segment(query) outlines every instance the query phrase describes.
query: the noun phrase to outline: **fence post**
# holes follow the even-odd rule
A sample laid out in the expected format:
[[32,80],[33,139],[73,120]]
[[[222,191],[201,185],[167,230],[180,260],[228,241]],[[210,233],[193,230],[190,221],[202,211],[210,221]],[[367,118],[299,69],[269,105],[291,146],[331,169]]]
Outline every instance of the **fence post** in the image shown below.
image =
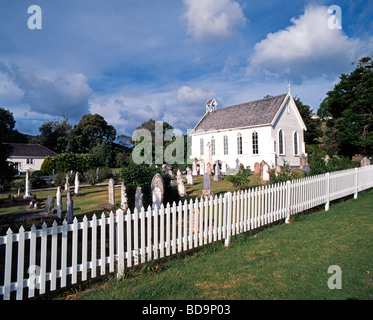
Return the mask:
[[232,194],[233,193],[229,192],[225,194],[226,198],[226,231],[225,242],[225,246],[228,247],[229,245],[231,234],[231,227],[232,229],[231,222],[232,204]]
[[285,223],[288,224],[290,219],[290,208],[291,190],[291,183],[289,179],[286,184],[286,217]]
[[325,211],[329,211],[330,203],[330,173],[328,173],[330,172],[326,173],[326,196]]
[[358,197],[358,168],[355,168],[355,190],[354,199],[357,199]]

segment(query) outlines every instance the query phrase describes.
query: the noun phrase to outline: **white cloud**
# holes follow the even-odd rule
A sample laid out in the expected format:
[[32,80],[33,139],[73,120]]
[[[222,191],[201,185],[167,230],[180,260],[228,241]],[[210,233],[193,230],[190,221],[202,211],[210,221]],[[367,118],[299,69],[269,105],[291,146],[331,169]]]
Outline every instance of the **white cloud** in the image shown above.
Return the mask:
[[239,4],[235,1],[231,0],[183,0],[183,2],[186,7],[186,11],[183,16],[187,20],[188,28],[188,34],[190,35],[198,40],[212,40],[220,38],[225,38],[231,36],[236,30],[236,29],[245,25],[246,19]]
[[77,119],[84,114],[88,113],[88,99],[91,95],[92,91],[87,82],[86,76],[81,73],[74,73],[60,72],[48,70],[35,71],[28,69],[21,69],[15,65],[7,66],[0,63],[0,72],[6,75],[11,82],[22,92],[22,101],[30,107],[30,111],[42,114],[46,114],[54,116],[58,116],[65,115],[73,119]]
[[339,73],[347,68],[356,58],[356,53],[359,42],[346,36],[342,30],[338,29],[333,30],[328,28],[328,20],[331,16],[328,12],[328,8],[324,6],[310,6],[305,9],[304,15],[291,19],[292,24],[284,30],[268,34],[266,38],[255,45],[254,54],[250,57],[248,70],[250,74],[261,73],[272,76],[288,74],[289,78],[298,81],[307,77],[311,77],[334,74],[335,72]]

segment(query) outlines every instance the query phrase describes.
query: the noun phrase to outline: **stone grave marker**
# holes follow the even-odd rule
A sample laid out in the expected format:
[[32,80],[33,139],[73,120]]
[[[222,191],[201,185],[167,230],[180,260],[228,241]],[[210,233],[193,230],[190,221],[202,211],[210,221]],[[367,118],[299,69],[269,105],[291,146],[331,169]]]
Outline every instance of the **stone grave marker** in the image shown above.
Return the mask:
[[153,208],[156,204],[159,209],[162,204],[163,204],[164,196],[164,189],[165,191],[164,181],[163,177],[158,173],[153,177],[151,185],[152,193],[152,204]]

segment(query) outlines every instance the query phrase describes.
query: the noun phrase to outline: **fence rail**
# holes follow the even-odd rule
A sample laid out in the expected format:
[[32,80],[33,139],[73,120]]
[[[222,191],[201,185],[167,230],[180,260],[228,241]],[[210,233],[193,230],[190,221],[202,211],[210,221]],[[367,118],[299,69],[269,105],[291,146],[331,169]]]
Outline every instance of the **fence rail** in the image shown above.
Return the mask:
[[231,237],[283,219],[287,222],[292,215],[325,203],[325,210],[328,210],[330,201],[353,194],[356,199],[358,192],[373,187],[373,165],[310,177],[233,193],[228,192],[223,196],[192,200],[177,204],[145,209],[125,214],[121,209],[107,216],[103,213],[100,218],[95,215],[89,221],[86,216],[81,223],[75,218],[72,224],[67,224],[66,219],[61,226],[54,222],[52,227],[48,228],[45,223],[40,230],[33,225],[30,231],[25,231],[22,226],[18,233],[13,233],[10,228],[5,236],[0,237],[0,293],[4,300],[29,298],[95,277],[116,271],[119,278],[126,268],[172,255],[214,242],[224,240],[227,246]]

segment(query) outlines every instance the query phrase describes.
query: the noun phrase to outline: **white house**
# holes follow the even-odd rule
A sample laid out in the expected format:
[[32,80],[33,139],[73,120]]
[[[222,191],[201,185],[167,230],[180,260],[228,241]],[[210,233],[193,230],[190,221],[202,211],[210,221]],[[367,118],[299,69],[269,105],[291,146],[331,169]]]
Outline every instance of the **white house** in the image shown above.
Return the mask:
[[12,162],[18,170],[20,172],[26,172],[27,170],[34,171],[39,170],[44,160],[48,155],[54,158],[57,154],[57,153],[43,146],[36,144],[9,143],[13,148],[12,152],[10,156],[7,160],[8,162]]
[[305,153],[304,132],[306,128],[289,89],[290,93],[219,109],[215,100],[209,100],[206,104],[206,113],[190,134],[192,143],[191,159],[197,159],[201,162],[213,164],[217,161],[224,162],[231,168],[237,168],[239,163],[249,167],[254,170],[254,163],[260,163],[264,160],[269,166],[283,165],[285,160],[292,167],[300,167],[300,157]]

